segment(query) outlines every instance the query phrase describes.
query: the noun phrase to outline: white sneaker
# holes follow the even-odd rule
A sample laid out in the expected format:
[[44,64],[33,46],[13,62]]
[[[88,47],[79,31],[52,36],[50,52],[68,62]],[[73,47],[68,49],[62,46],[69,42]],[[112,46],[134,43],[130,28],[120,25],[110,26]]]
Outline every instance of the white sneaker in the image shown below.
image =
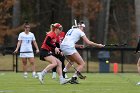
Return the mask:
[[135,85],[140,85],[140,82],[139,82]]
[[39,80],[41,84],[44,84],[43,78],[44,78],[41,73],[37,73],[38,77]]
[[53,72],[52,79],[55,79],[56,77],[56,72]]
[[28,77],[28,73],[26,72],[24,72],[24,78],[27,78]]
[[64,78],[60,80],[60,84],[64,84],[68,83],[71,79],[72,78],[66,79],[64,79]]
[[33,72],[32,75],[33,78],[38,78],[38,75],[37,77],[36,72]]

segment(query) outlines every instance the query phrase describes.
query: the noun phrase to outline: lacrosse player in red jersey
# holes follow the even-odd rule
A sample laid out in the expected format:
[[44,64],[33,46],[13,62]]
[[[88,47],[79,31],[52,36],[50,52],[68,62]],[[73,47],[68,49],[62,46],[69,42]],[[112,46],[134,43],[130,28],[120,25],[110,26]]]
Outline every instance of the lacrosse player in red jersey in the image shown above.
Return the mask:
[[[81,38],[82,38],[85,43],[91,46],[102,47],[104,47],[104,45],[95,43],[89,40],[86,36],[84,32],[85,24],[83,22],[79,23],[76,27],[72,27],[66,34],[65,37],[62,42],[60,46],[60,48],[64,54],[70,61],[71,62],[73,62],[77,64],[77,69],[74,74],[71,81],[71,84],[78,84],[77,78],[78,76],[77,77],[77,70],[79,73],[80,72],[81,72],[85,65],[85,63],[81,56],[80,55],[77,51],[75,47],[76,42]],[[64,69],[63,71],[65,72],[67,71],[70,66],[71,68],[71,65],[68,61],[68,63]]]
[[[65,32],[63,31],[57,36],[58,38],[57,42],[58,41],[60,41],[56,43],[56,47],[60,48],[60,45],[65,36]],[[65,66],[65,56],[64,55],[56,54],[54,56],[59,59],[62,63],[62,72]],[[56,67],[52,69],[52,79],[55,79],[56,77]],[[64,72],[63,75],[64,78],[68,78],[68,77]]]
[[59,48],[57,46],[56,48],[56,43],[60,41],[56,41],[59,40],[57,37],[61,32],[62,30],[62,25],[58,23],[54,23],[56,24],[52,24],[51,31],[47,33],[43,43],[41,47],[40,56],[40,60],[46,61],[50,63],[49,64],[42,72],[38,73],[38,77],[40,82],[41,82],[42,85],[44,82],[43,80],[45,75],[46,75],[48,71],[54,69],[52,68],[57,67],[57,72],[59,76],[60,80],[60,84],[65,84],[71,80],[72,79],[67,79],[63,78],[62,71],[62,65],[60,60],[55,57],[53,53],[55,52],[55,54],[61,54],[61,52]]

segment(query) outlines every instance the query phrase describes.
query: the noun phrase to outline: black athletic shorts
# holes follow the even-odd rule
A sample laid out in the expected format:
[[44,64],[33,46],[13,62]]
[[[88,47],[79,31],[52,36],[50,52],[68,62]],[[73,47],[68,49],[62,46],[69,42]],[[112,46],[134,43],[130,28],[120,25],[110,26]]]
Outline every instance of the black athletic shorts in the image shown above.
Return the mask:
[[45,61],[44,57],[46,57],[49,56],[54,54],[50,51],[43,49],[41,49],[40,54],[40,60]]

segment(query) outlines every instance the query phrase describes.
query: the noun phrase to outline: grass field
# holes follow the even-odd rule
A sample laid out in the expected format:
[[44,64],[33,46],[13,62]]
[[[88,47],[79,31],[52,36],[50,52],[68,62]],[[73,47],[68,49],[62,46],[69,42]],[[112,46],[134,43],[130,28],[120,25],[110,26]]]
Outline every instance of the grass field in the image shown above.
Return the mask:
[[[120,73],[116,74],[110,73],[106,74],[96,73],[82,73],[87,76],[87,79],[85,80],[79,80],[80,82],[80,84],[75,84],[77,85],[70,84],[60,85],[58,79],[58,78],[54,80],[51,78],[51,74],[46,75],[45,80],[45,84],[43,85],[42,86],[38,80],[31,77],[31,73],[29,74],[30,76],[26,79],[23,78],[22,73],[8,72],[0,72],[0,93],[140,93],[140,86],[138,86],[137,87],[136,82],[140,81],[140,76],[136,73]],[[69,78],[71,76],[73,75],[70,73],[68,73]]]

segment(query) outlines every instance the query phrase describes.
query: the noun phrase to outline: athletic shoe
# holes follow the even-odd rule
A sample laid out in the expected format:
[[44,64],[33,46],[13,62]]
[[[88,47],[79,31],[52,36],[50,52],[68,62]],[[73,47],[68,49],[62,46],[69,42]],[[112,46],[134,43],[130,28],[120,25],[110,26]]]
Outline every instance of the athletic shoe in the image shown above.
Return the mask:
[[38,78],[41,84],[44,84],[43,78],[44,78],[41,73],[36,73],[38,74]]
[[135,85],[140,85],[140,82],[139,82]]
[[26,72],[24,72],[24,78],[27,78],[28,77],[28,73]]
[[77,77],[72,77],[72,79],[68,82],[71,84],[79,84]]
[[71,78],[67,79],[64,79],[64,78],[60,80],[60,84],[65,84],[69,82],[70,80],[71,82]]
[[56,79],[56,72],[53,72],[52,79]]

